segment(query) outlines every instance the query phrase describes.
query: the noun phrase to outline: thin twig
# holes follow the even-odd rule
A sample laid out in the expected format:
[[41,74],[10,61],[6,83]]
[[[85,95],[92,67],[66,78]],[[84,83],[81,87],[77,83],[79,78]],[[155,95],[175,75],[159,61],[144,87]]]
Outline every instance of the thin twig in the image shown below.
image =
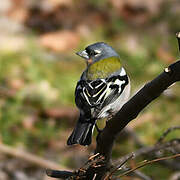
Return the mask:
[[[132,177],[137,177],[143,180],[151,180],[153,179],[143,173],[137,170],[136,170],[132,172],[128,175]],[[126,167],[123,166],[122,168],[123,172],[127,172],[126,171],[130,170],[130,168]]]
[[167,135],[171,132],[175,130],[180,130],[180,126],[173,126],[175,127],[171,127],[166,130],[158,140],[156,144],[158,144],[162,142]]
[[132,171],[132,176],[134,177],[138,177],[143,180],[151,180],[153,179],[149,177],[143,173],[137,170],[136,169],[133,173]]
[[46,160],[40,157],[30,153],[22,150],[20,149],[14,148],[4,144],[0,143],[0,152],[6,154],[7,154],[14,157],[19,158],[33,164],[42,168],[49,169],[67,169],[67,168],[56,163],[48,160]]
[[94,180],[95,180],[95,179],[97,175],[95,172],[93,179]]
[[90,161],[94,159],[95,158],[101,154],[99,153],[97,153],[93,155],[88,158],[88,161]]
[[176,155],[164,157],[160,158],[145,162],[146,163],[141,164],[138,166],[132,169],[131,169],[124,173],[118,176],[118,177],[122,177],[138,169],[150,164],[160,161],[171,159],[175,158],[180,157],[180,154],[176,154]]
[[134,158],[134,153],[133,153],[128,157],[126,157],[128,158],[123,161],[125,162],[123,162],[118,166],[117,166],[116,170],[120,168],[129,160],[133,158]]
[[98,174],[97,173],[104,165],[104,157],[98,153],[89,158],[87,162],[85,162],[85,164],[77,170],[73,172],[71,171],[64,171],[54,170],[50,169],[46,170],[46,174],[51,177],[65,179],[71,178],[72,179],[83,179],[85,178],[95,180]]
[[[134,152],[134,158],[138,158],[136,157],[146,155],[148,154],[151,154],[160,150],[165,149],[171,147],[175,147],[179,145],[180,143],[180,139],[175,139],[171,140],[169,142],[165,142],[165,143],[153,146],[150,146],[141,148]],[[128,156],[129,157],[131,153],[129,154],[128,154],[125,156],[124,156],[117,160],[116,161],[114,164],[117,165],[122,162],[123,162],[125,158],[126,160]]]
[[112,175],[126,163],[126,162],[134,157],[134,153],[131,153],[130,155],[126,157],[127,158],[123,160],[125,161],[121,162],[121,164],[116,167],[113,171],[106,176],[104,180],[106,180],[110,179]]

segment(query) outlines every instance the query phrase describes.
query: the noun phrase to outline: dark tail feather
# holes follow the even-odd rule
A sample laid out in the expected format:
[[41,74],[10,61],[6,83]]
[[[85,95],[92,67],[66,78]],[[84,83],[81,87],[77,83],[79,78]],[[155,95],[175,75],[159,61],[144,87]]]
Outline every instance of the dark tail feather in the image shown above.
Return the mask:
[[74,129],[72,133],[68,139],[67,141],[67,145],[79,144],[82,145],[90,145],[92,140],[92,133],[94,125],[94,123],[90,122],[81,122],[79,119],[78,121],[75,128]]

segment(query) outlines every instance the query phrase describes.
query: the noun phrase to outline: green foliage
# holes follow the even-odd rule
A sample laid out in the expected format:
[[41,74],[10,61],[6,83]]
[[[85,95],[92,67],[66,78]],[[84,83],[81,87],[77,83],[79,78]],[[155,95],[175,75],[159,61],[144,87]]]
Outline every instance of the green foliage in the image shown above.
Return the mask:
[[[77,66],[76,62],[72,61],[67,61],[69,62],[58,60],[48,61],[48,60],[39,58],[36,52],[36,57],[32,51],[30,55],[22,53],[1,53],[0,60],[1,73],[0,76],[0,90],[3,94],[0,100],[0,127],[1,137],[3,142],[9,144],[15,144],[21,142],[29,146],[29,142],[35,142],[29,139],[37,139],[39,144],[40,145],[55,137],[55,135],[60,129],[56,124],[52,127],[47,124],[52,120],[45,119],[47,118],[36,117],[38,113],[50,107],[58,105],[58,106],[65,105],[74,105],[74,98],[73,94],[76,83],[79,77],[79,73],[76,72]],[[26,122],[24,122],[28,117],[32,117],[36,119],[32,128],[35,130],[27,129],[23,127]],[[18,88],[16,83],[21,82]],[[12,90],[12,95],[7,93]],[[68,71],[71,70],[71,73]]]
[[[83,60],[76,58],[70,48],[69,52],[65,52],[61,54],[53,54],[35,45],[34,38],[38,37],[33,33],[28,40],[27,47],[20,51],[16,52],[0,52],[0,137],[3,143],[13,145],[19,144],[33,152],[44,153],[49,151],[51,144],[61,141],[64,147],[66,143],[67,137],[72,129],[72,122],[65,119],[58,119],[47,117],[44,112],[50,108],[66,106],[70,107],[74,106],[74,92],[76,84],[81,74],[85,67]],[[79,45],[80,49],[90,43],[97,41],[104,41],[109,43],[119,52],[122,63],[130,77],[132,86],[132,95],[146,82],[152,79],[161,72],[167,65],[175,60],[177,55],[177,44],[173,33],[169,34],[165,37],[160,33],[153,33],[149,30],[137,27],[132,25],[114,12],[107,12],[108,19],[107,23],[101,24],[101,20],[96,22],[98,25],[88,29],[88,35],[81,39],[82,41]],[[135,125],[134,129],[144,144],[153,145],[166,129],[172,126],[179,125],[180,98],[180,87],[178,83],[176,86],[172,87],[170,96],[163,95],[149,106],[140,114],[140,119],[135,120],[140,125]],[[136,150],[136,146],[133,141],[128,139],[123,142],[120,135],[112,154],[114,159],[123,155]],[[171,172],[155,164],[143,168],[144,172],[155,177],[159,176],[158,179],[166,179]],[[104,12],[110,10],[111,6],[107,7],[107,0],[99,1],[92,1],[88,0],[88,6],[94,9],[99,9]],[[174,32],[178,25],[178,21],[173,21],[176,19],[173,14],[168,21],[170,25],[169,29]],[[73,167],[78,165],[69,158],[62,158],[62,162],[66,165]],[[126,42],[129,37],[130,41],[132,32],[132,38],[136,37],[138,40],[133,51],[130,46],[132,44]],[[158,55],[158,51],[164,44],[168,47],[165,56]],[[149,29],[153,28],[161,18],[161,14],[156,18],[151,20]],[[176,131],[168,135],[167,139],[177,138],[180,132]],[[99,122],[101,128],[106,122]],[[166,11],[166,15],[162,18],[167,18],[169,15]],[[172,59],[165,59],[170,54]],[[88,26],[85,25],[85,31]],[[58,148],[54,151],[60,151]]]

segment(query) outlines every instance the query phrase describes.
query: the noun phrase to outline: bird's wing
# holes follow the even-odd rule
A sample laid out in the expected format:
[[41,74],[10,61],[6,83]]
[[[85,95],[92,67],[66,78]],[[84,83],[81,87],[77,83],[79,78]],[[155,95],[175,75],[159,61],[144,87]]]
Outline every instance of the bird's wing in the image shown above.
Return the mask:
[[127,75],[122,76],[118,75],[114,75],[109,78],[103,79],[97,79],[92,81],[84,80],[80,80],[77,85],[76,87],[75,96],[75,101],[78,108],[82,111],[89,116],[91,116],[91,109],[95,109],[96,110],[96,114],[101,111],[102,108],[115,101],[121,94],[128,83],[128,79]]
[[75,101],[78,108],[86,110],[92,108],[96,106],[100,103],[102,103],[103,96],[105,96],[105,94],[107,87],[106,81],[103,79],[99,79],[92,81],[84,80],[80,80],[77,85],[76,87],[75,94]]
[[122,93],[129,82],[128,77],[127,75],[122,76],[118,75],[114,75],[116,76],[113,76],[107,79],[106,80],[108,87],[106,93],[106,95],[104,99],[103,103],[101,107],[103,108],[108,105],[112,103],[120,96],[121,96]]

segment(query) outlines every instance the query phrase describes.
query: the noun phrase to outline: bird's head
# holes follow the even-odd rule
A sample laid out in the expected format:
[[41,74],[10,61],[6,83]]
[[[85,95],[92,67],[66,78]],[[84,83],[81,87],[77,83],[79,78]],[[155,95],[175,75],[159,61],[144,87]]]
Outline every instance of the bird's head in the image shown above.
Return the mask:
[[98,42],[93,44],[92,44],[88,46],[83,50],[76,53],[78,55],[86,60],[88,65],[89,65],[98,61],[102,59],[104,59],[110,57],[119,57],[119,56],[112,47],[103,42]]

